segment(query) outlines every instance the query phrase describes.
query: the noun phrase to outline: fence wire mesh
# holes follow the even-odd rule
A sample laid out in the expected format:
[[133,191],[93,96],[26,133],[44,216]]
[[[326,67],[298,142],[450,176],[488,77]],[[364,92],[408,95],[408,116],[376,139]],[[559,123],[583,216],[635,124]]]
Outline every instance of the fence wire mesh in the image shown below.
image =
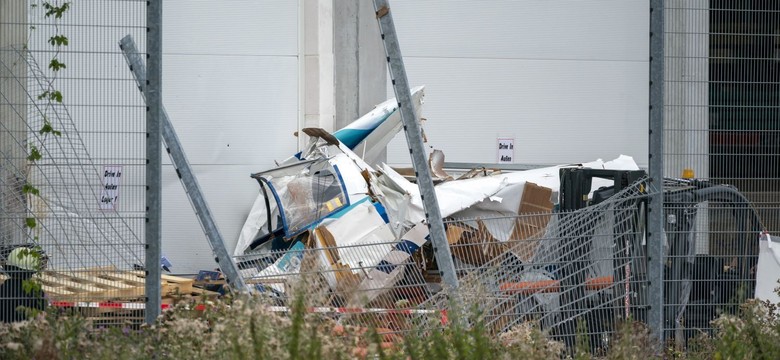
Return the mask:
[[[6,266],[13,248],[37,245],[46,255],[47,268],[38,277],[50,304],[73,307],[78,301],[91,307],[84,313],[100,321],[119,315],[140,320],[143,314],[131,309],[143,297],[144,231],[145,106],[116,43],[130,33],[144,49],[146,0],[78,1],[57,20],[39,0],[3,0],[0,4],[0,224],[0,243]],[[491,333],[505,332],[521,322],[534,321],[571,347],[577,334],[585,335],[594,351],[608,347],[616,323],[627,318],[645,320],[650,309],[646,299],[645,209],[648,180],[642,180],[601,202],[578,210],[525,213],[518,216],[446,219],[447,236],[461,287],[444,290],[425,228],[416,241],[388,241],[380,226],[362,223],[366,236],[356,243],[337,246],[317,229],[302,231],[274,250],[262,247],[234,259],[248,285],[269,298],[275,311],[288,311],[299,293],[310,311],[346,324],[381,327],[388,332],[408,332],[422,321],[431,324],[445,323],[454,298],[478,309]],[[764,0],[669,0],[665,2],[665,50],[664,148],[649,151],[664,154],[664,215],[665,265],[663,318],[664,336],[683,345],[697,334],[711,331],[711,320],[724,313],[734,313],[744,300],[753,296],[759,232],[780,233],[780,2]],[[188,291],[191,281],[170,277],[166,281],[174,291]],[[107,312],[99,307],[104,300],[127,305],[128,310]],[[20,297],[2,294],[2,301]],[[15,275],[7,265],[5,277]],[[2,308],[3,317],[15,312]]]
[[[142,38],[145,33],[146,2],[140,1],[99,1],[59,2],[9,0],[2,2],[0,25],[0,115],[0,243],[3,247],[2,263],[7,279],[0,296],[2,318],[7,321],[25,317],[16,308],[19,304],[41,309],[43,303],[83,313],[97,324],[136,321],[143,318],[143,308],[136,305],[144,296],[144,274],[139,266],[144,264],[144,235],[145,108],[116,43],[128,31]],[[40,286],[42,293],[23,289],[22,282],[32,277]],[[19,246],[29,250],[13,252]]]
[[593,350],[605,349],[617,323],[628,318],[644,320],[646,307],[643,291],[645,287],[644,238],[645,180],[641,180],[605,201],[576,211],[521,215],[516,217],[458,220],[447,221],[448,237],[455,241],[452,247],[460,279],[459,295],[467,304],[478,304],[490,329],[496,333],[504,332],[521,323],[531,321],[537,322],[554,337],[573,347],[576,335],[587,337]]
[[[735,313],[743,300],[753,297],[759,233],[763,230],[780,231],[780,106],[780,3],[773,1],[723,1],[693,0],[689,1],[667,1],[665,12],[665,142],[664,157],[666,178],[693,177],[704,181],[700,183],[670,183],[665,195],[667,254],[665,284],[665,337],[683,345],[695,335],[712,330],[710,322],[722,313]],[[677,194],[680,186],[694,186],[693,196]]]
[[[270,299],[278,311],[288,311],[301,296],[309,311],[329,314],[329,318],[350,325],[382,327],[381,331],[405,333],[438,327],[449,320],[447,311],[455,311],[470,321],[479,318],[490,333],[496,335],[526,322],[537,323],[554,336],[573,346],[576,333],[588,337],[592,349],[605,349],[617,323],[628,318],[643,319],[647,310],[644,292],[646,281],[644,257],[646,180],[642,179],[602,202],[576,211],[565,212],[525,213],[519,216],[445,219],[447,241],[451,248],[460,284],[458,289],[447,289],[442,282],[438,265],[424,225],[414,228],[400,239],[392,241],[370,239],[394,238],[383,221],[375,227],[367,220],[358,228],[352,223],[352,231],[371,234],[352,244],[330,245],[332,237],[340,238],[334,221],[302,233],[286,244],[284,250],[269,250],[281,246],[270,241],[251,252],[234,258],[246,282]],[[366,205],[365,210],[370,212],[374,205]]]
[[288,250],[258,250],[250,254],[234,257],[245,280],[253,289],[270,299],[274,310],[286,312],[292,307],[295,301],[302,298],[309,312],[324,314],[345,324],[367,327],[379,327],[381,332],[407,332],[423,321],[446,321],[446,311],[442,308],[432,308],[424,305],[434,292],[441,290],[438,280],[430,282],[425,259],[430,249],[424,250],[406,241],[371,241],[345,246],[328,246],[321,231],[304,232],[291,242]]

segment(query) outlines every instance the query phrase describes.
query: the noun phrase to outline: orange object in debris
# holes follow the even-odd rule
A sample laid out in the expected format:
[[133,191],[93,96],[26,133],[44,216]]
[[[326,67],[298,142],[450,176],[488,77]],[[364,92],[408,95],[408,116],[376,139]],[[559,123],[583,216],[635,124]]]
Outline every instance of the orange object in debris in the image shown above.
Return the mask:
[[[518,293],[525,294],[560,292],[560,280],[541,280],[539,281],[510,282],[501,284],[500,289],[503,292],[514,294]],[[599,290],[607,288],[613,284],[613,276],[604,276],[586,280],[586,288],[589,290]]]

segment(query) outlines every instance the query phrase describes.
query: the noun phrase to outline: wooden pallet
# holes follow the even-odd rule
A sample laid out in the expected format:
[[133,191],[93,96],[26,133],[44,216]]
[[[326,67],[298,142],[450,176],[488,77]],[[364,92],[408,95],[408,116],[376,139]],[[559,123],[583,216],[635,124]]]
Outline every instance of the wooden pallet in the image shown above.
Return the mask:
[[[80,269],[68,271],[45,271],[37,276],[41,283],[44,291],[52,300],[61,301],[104,301],[108,300],[125,301],[143,298],[145,293],[145,275],[143,271],[129,271],[98,269]],[[193,287],[194,279],[162,274],[161,279],[161,296],[166,297],[175,297],[179,295],[200,295],[202,291]]]

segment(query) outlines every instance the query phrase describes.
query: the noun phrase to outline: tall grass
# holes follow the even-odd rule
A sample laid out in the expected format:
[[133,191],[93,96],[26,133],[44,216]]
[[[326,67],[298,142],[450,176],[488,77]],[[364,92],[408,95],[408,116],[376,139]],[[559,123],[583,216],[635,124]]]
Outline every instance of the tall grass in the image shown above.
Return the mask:
[[[165,312],[153,326],[98,328],[88,320],[76,315],[44,313],[27,322],[0,325],[0,359],[330,359],[522,359],[591,358],[596,356],[584,346],[573,353],[567,353],[563,344],[552,340],[534,323],[521,324],[506,332],[493,336],[477,312],[471,311],[451,315],[447,325],[428,319],[410,319],[410,329],[402,333],[392,334],[378,327],[364,327],[340,323],[338,318],[322,314],[307,314],[304,298],[300,296],[289,313],[272,313],[260,300],[251,298],[231,298],[207,303],[204,311],[193,310],[193,303],[182,303]],[[606,352],[597,354],[599,358],[616,359],[649,359],[653,358],[700,359],[780,359],[780,323],[774,307],[765,303],[749,300],[737,316],[724,316],[712,323],[717,331],[710,337],[703,336],[689,343],[687,351],[670,349],[664,354],[654,353],[655,344],[646,326],[636,322],[621,324],[610,341]]]

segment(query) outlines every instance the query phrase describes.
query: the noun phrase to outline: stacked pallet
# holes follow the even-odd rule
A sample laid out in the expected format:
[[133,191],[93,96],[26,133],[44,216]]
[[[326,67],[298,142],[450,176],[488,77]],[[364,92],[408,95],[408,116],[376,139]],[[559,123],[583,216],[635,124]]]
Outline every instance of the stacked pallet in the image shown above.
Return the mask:
[[[80,269],[68,271],[47,271],[37,276],[44,291],[52,300],[61,301],[128,301],[142,299],[145,293],[145,274],[141,271],[126,271],[98,269]],[[168,298],[172,297],[200,295],[203,291],[193,287],[194,279],[180,277],[163,274],[161,278],[161,295]]]
[[[45,271],[35,276],[52,306],[62,308],[77,312],[98,324],[113,324],[140,323],[143,319],[143,312],[145,300],[145,272],[136,270],[119,270],[112,268],[88,268],[82,269]],[[161,293],[163,306],[170,306],[181,300],[197,298],[204,296],[211,297],[218,294],[194,287],[195,279],[162,274],[161,279]],[[0,282],[5,280],[5,276],[0,276]]]

